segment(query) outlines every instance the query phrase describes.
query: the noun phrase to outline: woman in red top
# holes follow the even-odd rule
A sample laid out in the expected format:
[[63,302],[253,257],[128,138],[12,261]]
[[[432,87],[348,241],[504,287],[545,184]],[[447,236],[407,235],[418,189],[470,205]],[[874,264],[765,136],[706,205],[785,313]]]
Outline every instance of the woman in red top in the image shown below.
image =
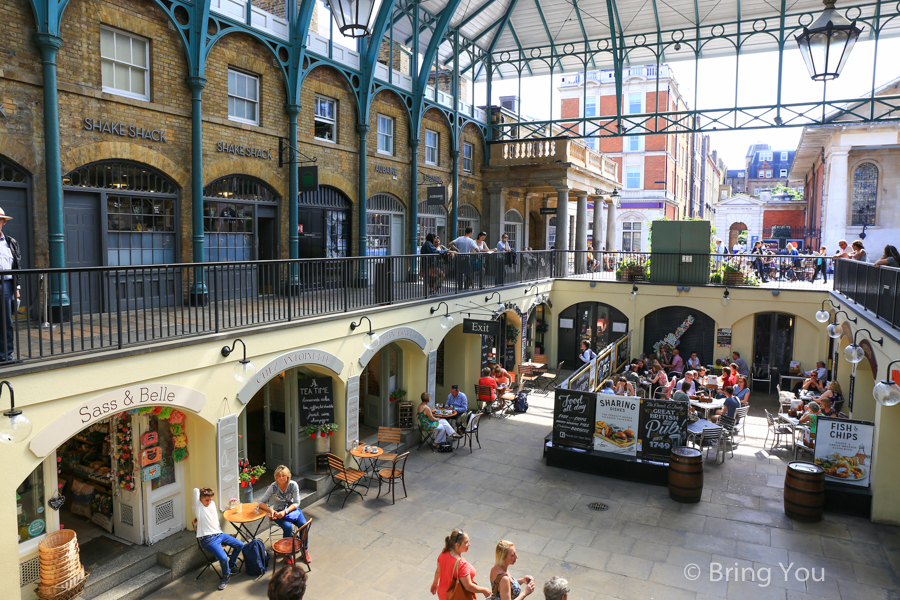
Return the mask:
[[482,371],[482,376],[478,381],[478,386],[485,386],[491,388],[489,397],[479,394],[477,400],[484,402],[492,402],[496,400],[496,396],[497,380],[492,375],[491,367],[485,367]]
[[454,571],[458,560],[459,564],[457,575],[461,584],[466,591],[477,594],[483,594],[486,598],[491,595],[491,589],[479,586],[474,582],[475,570],[461,555],[468,551],[470,544],[468,535],[462,530],[454,529],[449,536],[445,538],[445,547],[439,555],[433,583],[430,590],[432,595],[437,594],[440,600],[446,600],[446,592],[454,578]]

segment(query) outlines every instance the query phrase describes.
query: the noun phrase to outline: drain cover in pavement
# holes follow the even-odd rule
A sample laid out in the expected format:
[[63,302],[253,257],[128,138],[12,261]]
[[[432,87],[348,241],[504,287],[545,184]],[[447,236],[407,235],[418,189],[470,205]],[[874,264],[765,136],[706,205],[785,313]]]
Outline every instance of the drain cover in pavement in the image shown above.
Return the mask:
[[608,510],[608,505],[599,502],[589,503],[588,506],[589,508],[594,511],[604,511]]

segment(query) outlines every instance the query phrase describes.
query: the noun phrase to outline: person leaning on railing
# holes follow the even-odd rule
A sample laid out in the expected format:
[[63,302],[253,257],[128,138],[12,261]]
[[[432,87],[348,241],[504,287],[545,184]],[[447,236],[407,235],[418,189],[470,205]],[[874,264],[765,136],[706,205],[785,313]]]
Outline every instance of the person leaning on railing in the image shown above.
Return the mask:
[[[440,263],[436,258],[432,259],[424,259],[429,262],[425,266],[425,270],[427,274],[427,283],[430,294],[436,294],[444,278],[444,272]],[[420,255],[429,255],[433,254],[437,255],[448,254],[455,257],[456,252],[445,250],[440,250],[434,243],[437,238],[433,233],[428,233],[420,251]]]
[[886,266],[900,268],[900,254],[894,245],[885,245],[882,257],[873,264],[877,267]]

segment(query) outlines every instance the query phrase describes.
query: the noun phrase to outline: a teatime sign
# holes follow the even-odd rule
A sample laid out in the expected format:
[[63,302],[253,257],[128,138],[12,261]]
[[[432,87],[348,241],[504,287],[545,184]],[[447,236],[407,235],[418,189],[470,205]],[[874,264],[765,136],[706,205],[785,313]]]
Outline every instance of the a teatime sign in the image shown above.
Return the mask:
[[325,425],[335,422],[335,412],[333,392],[333,380],[329,377],[312,377],[310,378],[298,379],[299,413],[299,421],[301,425]]
[[343,371],[344,363],[336,356],[325,351],[310,348],[290,351],[283,354],[272,360],[259,370],[254,378],[248,382],[237,394],[237,398],[245,405],[267,382],[280,373],[295,367],[306,365],[316,365],[324,367],[338,375]]
[[55,450],[60,444],[95,422],[105,419],[121,412],[148,406],[161,406],[187,410],[197,413],[201,412],[206,402],[206,395],[196,390],[182,386],[164,383],[157,383],[125,387],[102,395],[71,410],[52,423],[33,438],[29,446],[30,450],[39,458],[45,457]]

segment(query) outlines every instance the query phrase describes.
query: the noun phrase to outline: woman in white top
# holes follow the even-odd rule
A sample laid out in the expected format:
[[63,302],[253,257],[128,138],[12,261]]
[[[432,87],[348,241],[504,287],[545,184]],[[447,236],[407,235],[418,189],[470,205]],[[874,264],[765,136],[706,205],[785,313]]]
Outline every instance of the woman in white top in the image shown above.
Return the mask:
[[[219,560],[222,576],[218,589],[223,591],[228,583],[237,559],[242,551],[244,544],[232,536],[223,533],[219,524],[219,517],[216,505],[213,499],[214,493],[211,488],[193,488],[192,508],[196,516],[196,535],[202,547]],[[225,554],[223,544],[231,548],[230,556]]]
[[511,248],[508,242],[508,234],[502,234],[501,241],[497,243],[496,250],[498,252],[510,252]]
[[475,241],[475,245],[476,247],[475,252],[491,252],[491,250],[485,241],[487,236],[486,232],[480,232],[477,237]]

